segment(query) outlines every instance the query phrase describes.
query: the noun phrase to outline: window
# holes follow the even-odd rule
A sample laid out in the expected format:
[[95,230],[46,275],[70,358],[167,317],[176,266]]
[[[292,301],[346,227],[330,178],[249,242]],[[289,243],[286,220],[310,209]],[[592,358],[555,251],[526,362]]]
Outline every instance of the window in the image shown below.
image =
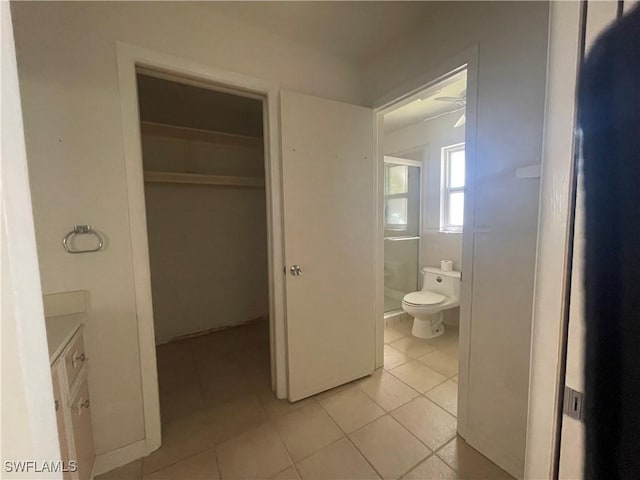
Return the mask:
[[462,232],[464,212],[465,161],[465,147],[463,143],[442,148],[441,189],[441,205],[440,228],[440,232],[454,232],[458,233]]
[[409,180],[408,175],[409,171],[408,166],[404,165],[390,164],[385,164],[385,229],[392,230],[402,231],[407,229],[408,219],[408,208]]

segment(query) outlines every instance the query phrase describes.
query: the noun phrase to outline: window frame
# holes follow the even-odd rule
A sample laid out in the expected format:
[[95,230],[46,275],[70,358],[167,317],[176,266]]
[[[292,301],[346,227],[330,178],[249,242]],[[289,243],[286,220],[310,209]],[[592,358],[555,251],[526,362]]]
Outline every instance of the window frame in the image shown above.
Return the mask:
[[[465,142],[460,143],[441,147],[441,180],[440,203],[440,233],[462,233],[464,225],[464,210],[463,213],[463,224],[457,225],[450,222],[449,214],[450,198],[453,193],[465,193],[466,181],[466,155]],[[450,186],[450,168],[452,154],[456,153],[461,151],[465,152],[465,180],[463,186],[455,187]]]

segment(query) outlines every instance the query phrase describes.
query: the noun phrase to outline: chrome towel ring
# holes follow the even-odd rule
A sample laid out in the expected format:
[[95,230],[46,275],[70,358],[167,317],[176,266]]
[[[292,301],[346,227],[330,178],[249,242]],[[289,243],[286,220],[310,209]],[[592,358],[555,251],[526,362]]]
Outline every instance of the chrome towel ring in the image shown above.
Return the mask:
[[[103,248],[104,242],[103,237],[89,225],[75,225],[72,231],[71,231],[65,235],[62,241],[63,246],[66,251],[71,254],[75,254],[95,252],[99,251]],[[75,250],[70,243],[70,240],[76,235],[94,235],[98,240],[98,245],[95,249],[79,250]]]

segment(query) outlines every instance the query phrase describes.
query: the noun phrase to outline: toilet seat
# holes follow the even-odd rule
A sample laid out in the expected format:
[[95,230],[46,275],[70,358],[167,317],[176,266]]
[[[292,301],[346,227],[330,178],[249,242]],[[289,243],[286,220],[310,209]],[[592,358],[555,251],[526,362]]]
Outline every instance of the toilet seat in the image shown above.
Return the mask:
[[446,300],[445,296],[435,292],[426,290],[424,291],[419,291],[413,292],[408,294],[404,297],[403,302],[409,305],[418,306],[427,306],[438,305],[442,303]]

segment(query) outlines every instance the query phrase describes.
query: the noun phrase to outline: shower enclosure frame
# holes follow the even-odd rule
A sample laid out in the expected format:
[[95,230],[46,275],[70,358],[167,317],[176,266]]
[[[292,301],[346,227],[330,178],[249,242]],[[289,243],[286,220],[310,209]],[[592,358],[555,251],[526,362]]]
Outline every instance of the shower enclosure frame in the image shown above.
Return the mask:
[[[385,236],[386,228],[384,219],[383,222],[383,242],[390,241],[402,241],[417,240],[417,260],[416,289],[421,289],[420,276],[421,254],[420,247],[421,243],[423,219],[424,183],[423,169],[424,165],[424,161],[411,160],[389,155],[383,156],[383,171],[386,164],[401,165],[411,167],[417,167],[419,171],[418,227],[417,236],[406,238],[397,236],[398,240],[390,240],[397,237],[389,237]],[[388,318],[393,317],[404,312],[401,307],[388,311],[384,311],[384,316],[385,320]],[[423,149],[426,145],[421,145],[396,153],[399,154],[405,154],[419,149]],[[383,198],[385,195],[385,188],[383,185]],[[383,259],[385,258],[383,245]],[[384,206],[383,208],[383,216],[384,214]]]

